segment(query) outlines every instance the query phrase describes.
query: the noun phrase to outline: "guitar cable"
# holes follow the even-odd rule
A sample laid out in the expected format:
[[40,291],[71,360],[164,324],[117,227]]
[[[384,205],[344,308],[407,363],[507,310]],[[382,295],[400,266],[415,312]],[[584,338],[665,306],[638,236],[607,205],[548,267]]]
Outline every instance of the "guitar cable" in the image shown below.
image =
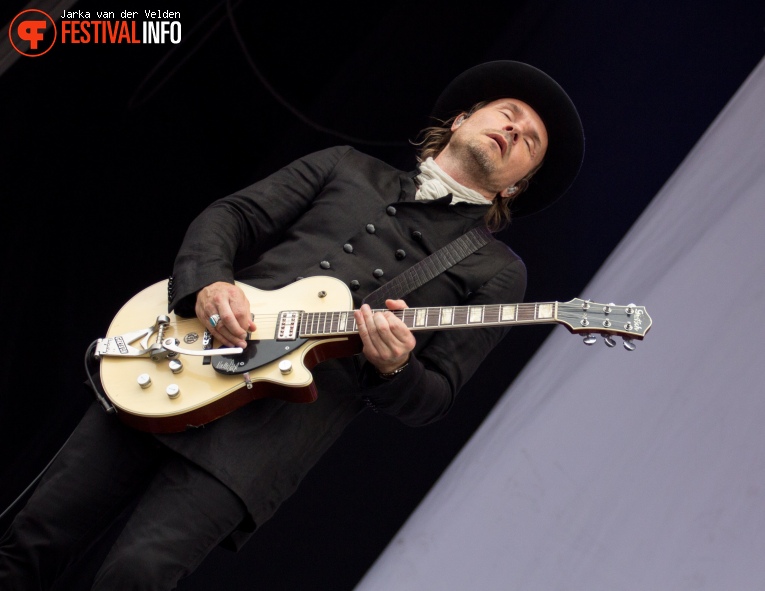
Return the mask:
[[[49,461],[40,472],[6,509],[0,515],[0,522],[2,522],[6,515],[24,499],[30,490],[35,487],[52,464],[59,455],[73,435],[74,430],[64,442]],[[97,345],[98,341],[97,339],[90,344],[86,350],[84,364],[88,381],[95,394],[98,401],[108,413],[115,413],[116,410],[101,392],[94,381],[92,373],[89,366],[89,360],[92,356],[92,353]]]
[[112,414],[116,413],[116,409],[103,393],[94,380],[88,364],[89,357],[91,357],[93,351],[98,344],[98,340],[94,340],[87,348],[85,358],[85,370],[90,386],[94,393],[98,401],[107,413]]

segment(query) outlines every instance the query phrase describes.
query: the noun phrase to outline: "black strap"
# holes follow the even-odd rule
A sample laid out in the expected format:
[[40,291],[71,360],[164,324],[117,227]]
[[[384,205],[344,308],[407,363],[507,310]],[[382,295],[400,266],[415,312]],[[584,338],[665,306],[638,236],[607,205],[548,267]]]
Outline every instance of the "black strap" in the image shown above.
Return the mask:
[[473,229],[459,237],[409,268],[364,298],[363,303],[369,304],[371,308],[376,309],[384,308],[385,299],[400,299],[444,271],[489,242],[492,237],[491,232],[484,225]]

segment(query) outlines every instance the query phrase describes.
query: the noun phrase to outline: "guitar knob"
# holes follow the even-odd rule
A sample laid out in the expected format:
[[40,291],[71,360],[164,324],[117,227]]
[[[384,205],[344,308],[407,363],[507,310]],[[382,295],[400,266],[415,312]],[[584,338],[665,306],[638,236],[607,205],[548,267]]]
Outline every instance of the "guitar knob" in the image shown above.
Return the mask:
[[292,365],[291,361],[287,360],[283,360],[278,365],[280,372],[284,375],[291,373],[292,369]]
[[604,341],[607,346],[611,348],[615,347],[616,343],[614,339],[610,336],[606,335],[605,337],[604,335]]
[[183,362],[177,359],[174,359],[169,362],[169,367],[173,374],[177,374],[183,371]]
[[146,373],[138,375],[137,381],[140,387],[144,389],[148,388],[152,383],[150,375]]
[[623,338],[624,342],[623,344],[624,348],[628,351],[633,351],[637,348],[633,340],[628,338]]
[[584,344],[590,346],[596,343],[597,340],[594,334],[587,334],[583,339]]
[[170,399],[174,399],[178,397],[180,394],[180,390],[178,385],[176,384],[171,384],[167,386],[166,391],[167,394]]

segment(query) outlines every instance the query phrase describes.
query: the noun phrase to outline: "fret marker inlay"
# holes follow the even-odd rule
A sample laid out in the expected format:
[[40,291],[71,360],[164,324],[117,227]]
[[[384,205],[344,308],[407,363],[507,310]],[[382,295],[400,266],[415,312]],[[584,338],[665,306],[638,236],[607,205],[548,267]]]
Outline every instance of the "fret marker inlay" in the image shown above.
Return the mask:
[[501,308],[501,315],[500,319],[503,321],[507,321],[515,319],[515,315],[516,305],[503,305]]

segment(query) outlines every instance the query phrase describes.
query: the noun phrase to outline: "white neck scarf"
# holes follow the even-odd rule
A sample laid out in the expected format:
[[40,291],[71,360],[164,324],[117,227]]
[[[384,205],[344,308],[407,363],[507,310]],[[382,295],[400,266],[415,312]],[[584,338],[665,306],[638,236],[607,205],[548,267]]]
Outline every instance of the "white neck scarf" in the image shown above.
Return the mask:
[[489,206],[492,202],[479,193],[456,182],[435,162],[434,158],[430,157],[420,164],[420,174],[415,178],[419,186],[416,195],[416,200],[428,200],[443,197],[451,192],[452,196],[451,205],[461,202],[465,202]]

